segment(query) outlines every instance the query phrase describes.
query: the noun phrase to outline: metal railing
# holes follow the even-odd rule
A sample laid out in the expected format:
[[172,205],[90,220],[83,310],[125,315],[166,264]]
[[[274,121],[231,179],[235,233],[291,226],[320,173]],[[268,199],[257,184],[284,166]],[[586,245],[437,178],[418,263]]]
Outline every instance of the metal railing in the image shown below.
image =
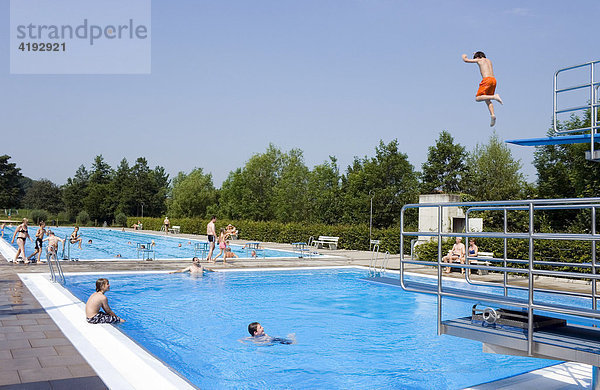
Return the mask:
[[65,238],[63,245],[62,258],[64,260],[70,260],[70,249],[71,245],[68,234]]
[[[47,261],[49,268],[51,281],[56,283],[65,284],[65,278],[60,264],[60,260],[57,257],[56,252],[51,252],[47,247]],[[54,261],[56,264],[56,270],[55,272],[52,262]],[[63,252],[64,254],[64,249],[66,245],[66,240],[63,244]]]
[[[595,74],[594,69],[595,65],[600,63],[600,61],[593,61],[560,69],[555,72],[553,87],[554,92],[553,97],[553,127],[555,134],[563,134],[577,132],[590,132],[590,153],[592,160],[594,157],[596,133],[600,128],[598,121],[598,115],[597,110],[600,104],[598,91],[600,87],[600,81],[595,81]],[[585,111],[590,110],[590,127],[565,130],[558,130],[558,114],[581,111]],[[577,90],[581,90],[589,88],[589,104],[578,106],[563,108],[558,108],[558,94]],[[558,88],[559,75],[565,72],[577,69],[585,68],[589,66],[590,77],[589,82],[581,84]]]
[[[501,287],[502,293],[486,294],[485,301],[497,304],[526,309],[528,316],[527,338],[528,354],[532,356],[533,340],[533,311],[550,312],[594,320],[600,320],[600,312],[598,308],[599,295],[597,284],[600,279],[600,265],[597,261],[596,254],[597,243],[600,239],[596,226],[597,210],[600,206],[600,198],[579,198],[573,199],[530,200],[487,202],[428,204],[410,204],[403,206],[401,214],[401,228],[400,253],[404,253],[404,236],[427,236],[437,238],[438,253],[435,261],[411,258],[407,259],[400,257],[400,284],[405,290],[437,295],[438,334],[441,334],[442,318],[442,298],[447,297],[478,300],[477,294],[469,285]],[[467,254],[464,264],[449,264],[442,261],[442,240],[448,237],[465,237],[467,243],[470,238],[494,238],[504,241],[501,256],[484,259],[491,265],[470,264],[469,260],[479,259]],[[536,231],[535,218],[540,212],[553,210],[588,210],[590,218],[589,232],[579,233],[555,233]],[[535,256],[535,243],[546,240],[591,242],[589,261],[576,260],[572,262],[539,260]],[[405,231],[405,214],[408,209],[437,208],[437,231]],[[503,230],[498,232],[469,232],[469,219],[472,212],[501,212],[503,216]],[[555,277],[591,281],[591,292],[570,291],[547,287],[535,286],[538,277]],[[437,268],[437,286],[423,286],[405,279],[406,266],[410,264]],[[465,207],[466,233],[443,232],[444,209],[449,207]],[[590,309],[567,306],[534,299],[534,293],[541,293],[590,298],[591,302]],[[463,288],[449,288],[443,284],[442,269],[449,266],[466,270],[464,278],[469,283]],[[527,255],[522,258],[509,258],[509,243],[511,239],[527,240]],[[509,231],[509,213],[519,212],[527,214],[526,231]],[[482,270],[495,275],[502,274],[502,281],[474,281],[470,274],[471,270]],[[527,279],[527,287],[517,285],[509,282],[509,275],[524,275]],[[526,291],[527,298],[517,298],[509,295],[509,291]]]

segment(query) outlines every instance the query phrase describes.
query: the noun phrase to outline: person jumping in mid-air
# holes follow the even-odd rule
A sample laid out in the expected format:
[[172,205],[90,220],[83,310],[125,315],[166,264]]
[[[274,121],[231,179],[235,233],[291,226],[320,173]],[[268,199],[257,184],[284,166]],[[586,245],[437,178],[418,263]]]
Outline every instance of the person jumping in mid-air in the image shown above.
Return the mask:
[[464,53],[462,56],[463,61],[469,63],[477,63],[479,67],[480,72],[483,79],[479,85],[479,88],[476,95],[476,101],[485,101],[489,110],[491,117],[491,127],[495,126],[496,118],[492,101],[495,100],[502,104],[503,103],[499,95],[495,94],[496,82],[493,71],[492,62],[487,58],[483,52],[478,51],[474,53],[473,59],[469,59]]

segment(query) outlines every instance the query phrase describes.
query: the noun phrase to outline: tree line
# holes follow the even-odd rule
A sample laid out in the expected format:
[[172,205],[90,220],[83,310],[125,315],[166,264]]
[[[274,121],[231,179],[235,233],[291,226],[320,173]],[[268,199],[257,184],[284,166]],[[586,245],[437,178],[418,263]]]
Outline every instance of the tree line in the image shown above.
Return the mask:
[[[429,147],[426,161],[418,172],[410,162],[397,139],[387,143],[380,141],[373,156],[355,157],[352,163],[342,172],[334,155],[311,169],[305,165],[302,151],[298,149],[283,151],[271,143],[264,152],[253,155],[244,166],[231,171],[219,189],[215,187],[211,174],[199,168],[179,173],[171,180],[163,167],[150,168],[145,158],[139,157],[132,167],[125,158],[113,169],[101,155],[95,157],[90,167],[80,166],[64,185],[59,186],[46,179],[32,180],[21,175],[20,171],[7,155],[0,156],[0,208],[15,208],[42,209],[59,215],[59,219],[84,223],[88,221],[121,221],[128,216],[205,217],[214,214],[221,218],[238,220],[343,224],[369,223],[371,200],[373,205],[373,226],[380,227],[398,226],[401,207],[407,203],[417,203],[419,194],[439,192],[461,194],[465,200],[495,200],[597,196],[600,182],[600,164],[585,160],[586,145],[553,145],[538,147],[535,152],[534,165],[537,170],[537,182],[527,183],[521,171],[522,166],[496,134],[492,134],[487,143],[478,145],[471,152],[455,141],[450,132],[442,131],[434,144]],[[573,117],[561,125],[564,129],[585,127],[586,118]],[[564,218],[557,217],[549,223],[565,226]]]

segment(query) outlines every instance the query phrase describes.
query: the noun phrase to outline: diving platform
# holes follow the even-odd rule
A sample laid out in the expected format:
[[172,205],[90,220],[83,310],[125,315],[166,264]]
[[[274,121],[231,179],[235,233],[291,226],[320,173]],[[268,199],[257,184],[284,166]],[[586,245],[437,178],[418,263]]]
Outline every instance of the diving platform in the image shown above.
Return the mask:
[[[586,154],[586,159],[591,161],[600,162],[600,152],[597,148],[596,143],[600,142],[600,121],[599,117],[600,101],[600,83],[597,79],[598,72],[596,68],[600,61],[591,61],[585,63],[560,69],[555,72],[554,78],[553,109],[553,136],[540,138],[508,140],[504,142],[524,146],[537,146],[588,143],[590,147]],[[589,123],[580,128],[572,129],[562,129],[559,125],[559,115],[569,114],[574,115],[583,112],[584,116],[589,115]],[[587,91],[588,96],[587,103],[569,107],[560,107],[559,102],[559,97],[564,96],[568,98],[573,91]],[[559,77],[566,73],[573,77],[573,71],[585,71],[589,74],[581,84],[559,85],[565,80]]]
[[[597,211],[600,207],[600,198],[574,198],[570,199],[540,199],[482,202],[460,202],[407,204],[401,210],[401,225],[400,253],[407,253],[403,247],[413,238],[425,236],[437,241],[437,254],[430,254],[431,258],[420,258],[411,249],[411,255],[401,256],[399,278],[382,273],[371,275],[366,280],[399,286],[407,291],[437,296],[437,329],[439,335],[449,335],[482,342],[484,352],[575,362],[593,366],[593,389],[600,390],[600,272],[598,218]],[[442,260],[448,248],[444,241],[461,237],[464,243],[477,238],[488,238],[487,243],[496,242],[495,247],[481,250],[493,250],[493,257],[485,257],[485,262],[467,252],[458,262],[448,263]],[[577,213],[590,224],[587,232],[540,232],[539,221],[544,213],[567,211]],[[406,225],[406,213],[417,212],[422,208],[436,209],[438,224],[433,231],[419,231]],[[476,232],[470,230],[470,221],[482,213],[492,213],[502,218],[503,230]],[[443,229],[444,215],[453,207],[462,207],[465,211],[465,228],[463,232],[451,232]],[[550,242],[560,242],[562,250],[568,250],[572,242],[578,249],[571,258],[550,258],[540,250]],[[444,317],[444,305],[453,299],[471,303],[471,309],[456,318]],[[433,270],[433,277],[421,278],[408,273],[415,265]],[[445,277],[444,269],[461,269],[463,280]],[[508,224],[516,218],[525,222],[519,228]],[[516,239],[524,246],[517,251],[510,250]],[[470,274],[480,270],[486,276],[475,278]]]
[[580,134],[574,135],[560,136],[539,138],[525,139],[507,140],[504,142],[521,146],[535,146],[556,145],[571,144],[588,143],[592,140],[590,134]]

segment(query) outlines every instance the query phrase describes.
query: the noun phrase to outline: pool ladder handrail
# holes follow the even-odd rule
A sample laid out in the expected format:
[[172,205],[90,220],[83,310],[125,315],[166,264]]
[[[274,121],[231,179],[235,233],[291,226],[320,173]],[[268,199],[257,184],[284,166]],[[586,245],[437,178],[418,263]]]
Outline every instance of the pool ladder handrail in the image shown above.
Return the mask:
[[[526,309],[528,314],[527,335],[527,354],[533,357],[533,311],[544,311],[596,320],[600,320],[600,312],[598,306],[600,295],[597,290],[597,284],[600,279],[600,265],[596,258],[596,249],[600,236],[597,232],[596,220],[597,208],[600,208],[600,198],[575,198],[569,199],[525,200],[486,202],[464,202],[436,204],[408,204],[403,207],[401,213],[401,228],[400,251],[404,254],[404,236],[428,236],[437,238],[438,250],[437,261],[430,261],[400,258],[400,283],[404,290],[437,295],[438,306],[437,308],[438,334],[442,334],[442,298],[447,297],[477,300],[471,290],[449,291],[442,284],[442,269],[448,265],[442,262],[442,239],[448,237],[465,237],[467,243],[469,238],[487,237],[503,239],[503,257],[484,258],[491,263],[500,263],[500,266],[490,265],[460,264],[453,263],[451,267],[465,269],[465,280],[472,285],[502,287],[503,294],[494,296],[493,302],[498,305],[515,306]],[[590,209],[591,215],[590,233],[536,233],[534,227],[534,215],[537,210],[574,210]],[[591,241],[591,262],[587,263],[547,262],[534,259],[534,242],[540,240]],[[405,231],[405,211],[411,209],[419,209],[425,207],[434,207],[438,209],[438,231]],[[593,279],[591,293],[565,291],[551,288],[535,288],[535,280],[537,276],[555,276],[568,278]],[[472,211],[502,211],[504,218],[504,228],[502,232],[469,232],[469,217]],[[437,289],[433,290],[407,282],[405,278],[407,264],[437,267]],[[549,303],[534,302],[534,293],[540,292],[561,295],[591,298],[592,309],[569,308]],[[444,207],[466,207],[465,218],[466,233],[442,232]],[[527,211],[529,216],[527,232],[508,232],[508,211]],[[508,257],[508,239],[528,239],[529,245],[527,259],[512,259]],[[472,269],[504,274],[501,283],[483,282],[474,282],[469,274]],[[525,274],[528,279],[528,287],[520,287],[508,282],[508,273]],[[519,302],[509,298],[509,290],[519,289],[527,291],[527,301]],[[536,268],[541,265],[552,267],[568,267],[591,270],[591,273],[581,272],[548,270]],[[520,264],[526,264],[528,268],[516,268]],[[467,255],[467,260],[478,259]]]
[[[52,282],[57,283],[64,285],[65,283],[65,279],[60,262],[60,261],[56,255],[56,253],[52,253],[47,249],[47,262],[49,267],[50,273],[50,278]],[[56,272],[52,264],[52,263],[53,259],[56,263]],[[63,244],[63,252],[64,254],[64,249],[66,242],[66,240]]]
[[70,260],[70,251],[71,243],[67,234],[65,237],[65,239],[63,244],[62,259],[65,260]]

